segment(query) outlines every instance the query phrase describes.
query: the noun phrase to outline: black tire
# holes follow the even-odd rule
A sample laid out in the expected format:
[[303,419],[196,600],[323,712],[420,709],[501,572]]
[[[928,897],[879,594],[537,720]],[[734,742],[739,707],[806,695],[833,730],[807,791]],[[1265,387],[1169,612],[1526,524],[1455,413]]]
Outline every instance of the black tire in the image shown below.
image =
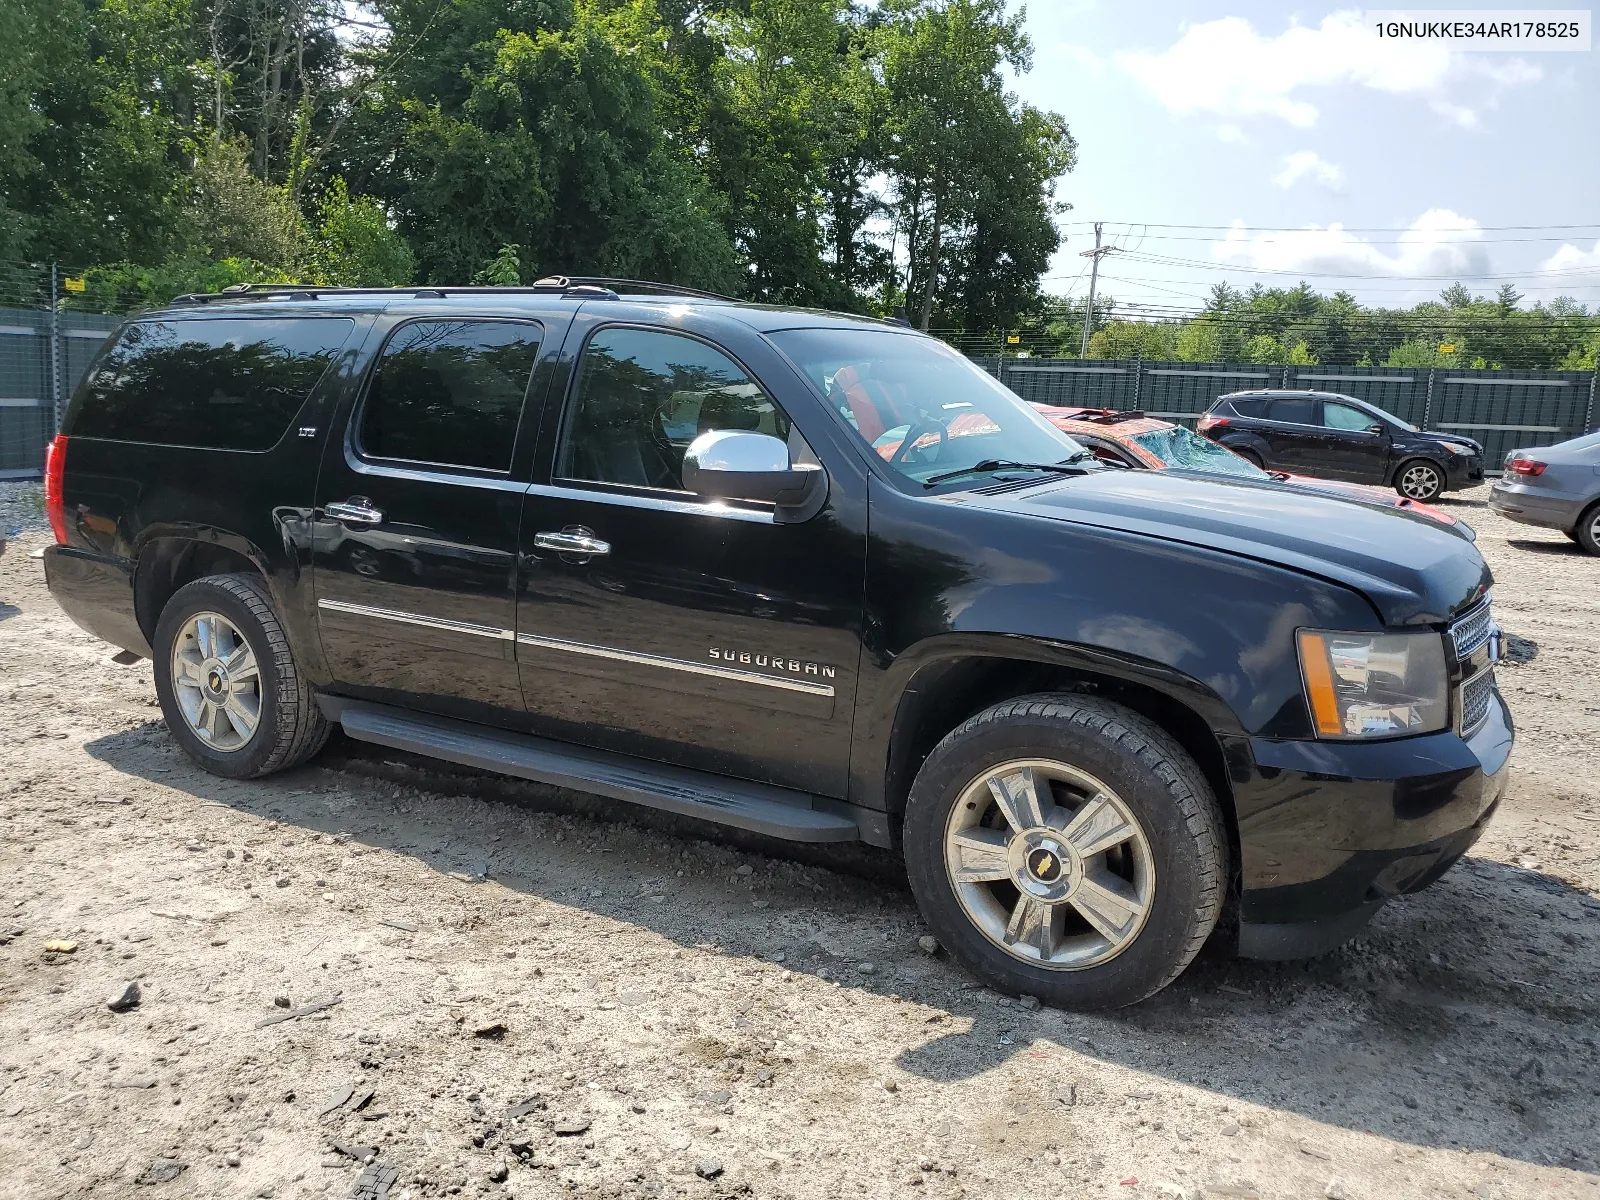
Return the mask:
[[1436,498],[1445,490],[1446,476],[1444,469],[1431,460],[1419,458],[1403,462],[1393,476],[1393,485],[1397,493],[1404,498],[1419,502],[1429,502]]
[[[314,699],[308,683],[295,662],[285,633],[273,610],[262,579],[248,574],[208,576],[181,587],[165,605],[156,629],[153,666],[157,692],[166,723],[175,740],[196,763],[212,774],[235,779],[260,778],[301,764],[323,749],[332,730]],[[191,727],[177,700],[173,675],[174,644],[191,616],[212,611],[231,621],[253,652],[259,673],[259,722],[247,743],[229,753],[208,745]]]
[[1600,556],[1600,502],[1589,507],[1580,518],[1574,531],[1571,535],[1583,551],[1591,555]]
[[1265,469],[1264,461],[1261,455],[1254,450],[1244,447],[1224,446],[1259,469]]
[[[1229,880],[1228,845],[1222,813],[1210,786],[1192,759],[1161,727],[1119,704],[1076,694],[1040,694],[1000,703],[976,715],[946,736],[926,759],[914,782],[906,810],[903,843],[910,882],[925,918],[953,957],[979,978],[1008,994],[1031,994],[1059,1008],[1087,1010],[1121,1007],[1145,999],[1176,979],[1199,952],[1221,917]],[[946,864],[946,835],[960,799],[992,768],[1020,759],[1045,759],[1071,765],[1115,791],[1143,828],[1154,866],[1154,890],[1143,925],[1109,961],[1068,969],[1026,960],[992,940],[964,909]]]

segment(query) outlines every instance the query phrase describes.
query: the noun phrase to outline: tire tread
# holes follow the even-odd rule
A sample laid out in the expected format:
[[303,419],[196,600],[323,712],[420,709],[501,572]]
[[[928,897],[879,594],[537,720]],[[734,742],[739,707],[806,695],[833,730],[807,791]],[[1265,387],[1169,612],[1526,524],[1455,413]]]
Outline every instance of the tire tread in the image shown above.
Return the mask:
[[1127,752],[1161,783],[1194,842],[1199,860],[1200,894],[1188,938],[1166,974],[1157,983],[1125,1003],[1137,1003],[1173,983],[1194,960],[1217,925],[1226,902],[1228,883],[1228,849],[1221,832],[1226,828],[1220,805],[1195,761],[1172,736],[1153,721],[1120,704],[1097,697],[1072,693],[1045,693],[1004,701],[976,714],[946,735],[929,756],[930,760],[949,744],[986,727],[1017,720],[1057,720],[1067,722]]

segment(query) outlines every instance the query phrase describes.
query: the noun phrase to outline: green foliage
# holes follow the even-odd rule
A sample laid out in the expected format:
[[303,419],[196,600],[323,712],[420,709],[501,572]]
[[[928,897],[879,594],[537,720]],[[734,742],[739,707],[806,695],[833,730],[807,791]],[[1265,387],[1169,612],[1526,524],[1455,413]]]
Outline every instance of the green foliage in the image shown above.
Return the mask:
[[180,229],[186,258],[254,260],[293,276],[306,274],[311,264],[311,239],[303,215],[285,190],[258,179],[250,170],[244,144],[226,141],[209,144],[190,175],[191,196],[183,211]]
[[344,179],[336,177],[319,202],[315,252],[317,281],[336,286],[398,286],[412,282],[417,266],[407,241],[392,227],[382,206],[371,197],[351,197]]
[[515,244],[506,244],[501,247],[495,256],[473,275],[472,280],[473,285],[494,286],[519,286],[522,282],[520,262],[521,247]]

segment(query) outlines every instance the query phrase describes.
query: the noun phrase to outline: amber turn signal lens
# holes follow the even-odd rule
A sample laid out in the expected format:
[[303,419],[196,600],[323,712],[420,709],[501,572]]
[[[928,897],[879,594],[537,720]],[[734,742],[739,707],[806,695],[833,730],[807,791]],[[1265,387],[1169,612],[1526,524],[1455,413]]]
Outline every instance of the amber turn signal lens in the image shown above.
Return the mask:
[[1326,637],[1319,633],[1302,631],[1298,634],[1300,655],[1305,678],[1308,698],[1318,733],[1324,736],[1340,736],[1345,732],[1341,719]]

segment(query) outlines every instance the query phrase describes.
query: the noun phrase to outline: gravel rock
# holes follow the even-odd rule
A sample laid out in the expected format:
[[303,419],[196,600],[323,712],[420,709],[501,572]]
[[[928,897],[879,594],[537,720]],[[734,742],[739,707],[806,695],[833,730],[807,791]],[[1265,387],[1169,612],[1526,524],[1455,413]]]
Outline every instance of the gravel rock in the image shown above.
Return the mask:
[[724,1166],[720,1159],[708,1156],[697,1161],[695,1165],[695,1173],[702,1179],[711,1180],[720,1176],[724,1170]]
[[928,955],[935,955],[941,947],[937,939],[931,935],[923,935],[918,938],[918,945],[921,951]]
[[123,989],[109,997],[106,1001],[106,1006],[111,1012],[120,1013],[128,1011],[138,1006],[142,999],[142,993],[138,981],[131,981]]
[[165,1158],[156,1158],[135,1178],[135,1184],[143,1186],[152,1186],[174,1181],[187,1168],[187,1164],[177,1160]]
[[591,1126],[592,1122],[591,1118],[580,1116],[574,1116],[557,1120],[553,1126],[553,1132],[560,1136],[575,1136],[586,1132]]

